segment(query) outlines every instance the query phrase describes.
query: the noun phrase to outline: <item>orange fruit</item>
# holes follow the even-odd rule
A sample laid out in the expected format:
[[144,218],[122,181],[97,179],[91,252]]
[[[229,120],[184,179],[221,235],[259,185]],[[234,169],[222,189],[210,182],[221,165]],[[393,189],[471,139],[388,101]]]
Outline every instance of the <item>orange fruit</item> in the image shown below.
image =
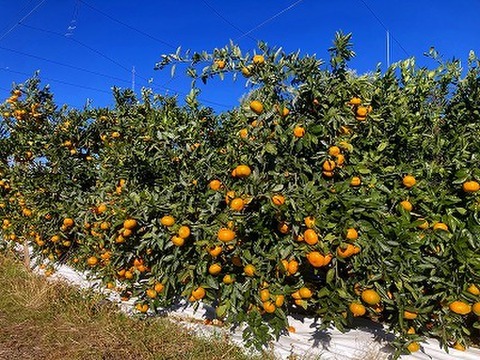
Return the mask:
[[253,64],[258,65],[264,64],[265,60],[263,55],[254,55],[252,60],[253,62]]
[[161,283],[157,283],[159,282],[155,283],[154,288],[154,289],[157,293],[157,294],[162,292],[164,288],[164,285]]
[[109,222],[105,222],[105,221],[100,224],[100,229],[104,230],[108,230],[110,228],[110,224]]
[[334,156],[334,157],[338,156],[341,152],[340,148],[337,146],[332,146],[328,149],[328,153],[330,156]]
[[280,294],[275,296],[275,306],[279,307],[283,306],[285,298],[284,295]]
[[477,302],[473,304],[472,309],[472,310],[475,315],[480,316],[480,302]]
[[263,302],[263,309],[264,309],[266,313],[274,313],[276,309],[276,308],[275,304],[271,301],[265,301],[267,302]]
[[354,187],[359,186],[361,183],[361,179],[359,177],[355,176],[351,178],[350,185]]
[[256,272],[255,266],[251,264],[247,264],[244,268],[244,272],[246,276],[253,277],[255,274],[255,270]]
[[236,235],[234,231],[230,229],[226,228],[222,228],[218,231],[217,236],[217,237],[220,241],[224,242],[228,242],[233,241]]
[[152,298],[152,299],[157,297],[157,291],[153,289],[147,289],[146,292],[147,297]]
[[459,342],[455,342],[455,345],[454,343],[453,348],[459,351],[464,351],[466,350],[465,346],[464,346],[460,343]]
[[457,313],[455,314],[465,315],[469,314],[472,310],[472,306],[467,303],[462,301],[457,300],[450,303],[449,308],[452,312]]
[[411,212],[413,208],[413,205],[407,200],[405,200],[400,202],[401,207],[408,212]]
[[350,106],[351,105],[357,106],[361,104],[361,99],[357,97],[353,97],[349,102]]
[[353,302],[349,305],[349,309],[355,318],[356,317],[357,317],[365,315],[366,311],[366,309],[364,305],[357,302]]
[[201,287],[199,287],[192,291],[192,296],[195,300],[199,300],[204,298],[206,294],[206,292],[204,288],[200,286]]
[[225,68],[226,64],[227,63],[223,60],[215,60],[215,64],[217,67],[217,68],[221,70]]
[[429,226],[429,222],[422,218],[417,219],[420,220],[424,221],[418,225],[417,224],[417,228],[424,230],[428,228]]
[[305,242],[310,245],[314,245],[318,243],[318,236],[316,232],[312,229],[308,229],[304,231],[303,237]]
[[338,246],[336,250],[338,257],[343,258],[347,258],[353,255],[355,250],[355,248],[352,244],[348,243],[345,247],[339,246]]
[[209,187],[209,188],[215,191],[219,190],[222,184],[220,180],[215,179],[211,181],[210,180]]
[[259,101],[258,100],[254,100],[250,102],[250,108],[255,114],[259,115],[263,112],[264,108],[263,104]]
[[99,261],[97,257],[93,256],[92,256],[87,259],[87,264],[90,266],[95,266],[98,262]]
[[293,299],[297,300],[301,300],[302,298],[298,290],[294,292],[291,295]]
[[325,256],[320,253],[316,251],[312,251],[312,252],[307,253],[306,257],[310,264],[314,267],[321,267],[325,265]]
[[335,169],[336,165],[336,163],[332,160],[326,160],[323,164],[323,170],[327,172],[331,172]]
[[101,204],[97,206],[96,211],[97,214],[103,214],[106,210],[107,212],[107,205],[103,204]]
[[173,216],[167,215],[166,215],[162,217],[160,221],[162,225],[169,227],[174,225],[175,224],[175,220]]
[[434,224],[433,227],[434,230],[440,230],[447,231],[448,233],[449,229],[447,224],[440,222],[438,222]]
[[464,192],[471,193],[476,192],[480,190],[480,184],[476,181],[467,181],[463,183],[462,187]]
[[412,312],[405,310],[403,314],[403,317],[408,320],[412,320],[417,318],[418,316],[419,315],[415,312]]
[[145,313],[148,311],[148,305],[146,304],[138,304],[134,307],[140,312]]
[[211,265],[210,264],[208,271],[211,275],[217,275],[221,272],[222,268],[220,264],[216,263],[215,263]]
[[247,177],[251,174],[251,170],[249,166],[245,165],[238,165],[235,169],[235,176],[238,177],[243,178]]
[[137,225],[137,221],[134,219],[128,219],[124,221],[123,226],[126,229],[133,230]]
[[310,229],[314,227],[315,225],[315,218],[312,216],[308,216],[304,218],[304,222],[306,227]]
[[228,190],[225,197],[225,201],[228,205],[232,199],[235,198],[235,191],[231,190],[229,192]]
[[243,75],[243,76],[247,77],[251,76],[252,69],[252,65],[247,66],[243,67],[241,71]]
[[413,187],[416,183],[416,179],[412,175],[408,175],[403,178],[402,182],[405,187],[409,188]]
[[244,203],[243,199],[239,198],[236,198],[232,200],[229,205],[230,205],[230,208],[235,211],[239,211],[243,210],[245,204]]
[[177,236],[173,236],[171,239],[172,243],[176,246],[180,246],[179,247],[184,245],[185,241],[185,239],[181,237]]
[[246,139],[248,136],[248,129],[244,128],[239,131],[239,136],[244,139]]
[[368,110],[367,108],[363,106],[359,106],[356,110],[356,116],[361,118],[365,118],[368,112]]
[[278,224],[278,231],[283,234],[288,234],[290,232],[290,228],[289,224],[283,221]]
[[22,214],[27,217],[30,217],[32,215],[32,211],[30,209],[26,208],[25,208],[23,209],[22,210]]
[[469,284],[471,285],[467,288],[467,292],[469,292],[469,293],[477,296],[480,295],[480,289],[474,284]]
[[277,194],[272,196],[272,201],[274,205],[279,206],[284,204],[285,202],[285,197],[282,195]]
[[233,283],[234,281],[233,277],[231,275],[227,274],[223,277],[222,281],[223,283],[228,285]]
[[381,300],[379,295],[375,290],[371,289],[367,289],[363,291],[362,292],[361,297],[364,302],[370,305],[377,305]]
[[183,239],[187,239],[190,236],[191,232],[189,227],[185,225],[184,225],[180,227],[178,231],[178,236]]
[[270,293],[268,289],[264,289],[260,290],[260,297],[261,301],[263,301],[264,302],[269,300],[270,298]]
[[74,220],[71,218],[65,218],[63,221],[63,226],[68,227],[66,228],[71,227],[74,225]]
[[417,342],[411,342],[407,347],[407,348],[411,353],[414,352],[418,351],[420,348],[420,344]]
[[346,239],[351,240],[356,240],[358,237],[358,233],[355,228],[348,228],[346,234]]
[[340,154],[336,156],[336,164],[338,167],[342,167],[343,163],[344,165],[345,159],[344,155]]
[[304,130],[306,129],[300,126],[296,126],[293,130],[293,133],[295,137],[300,138],[304,136],[306,131]]
[[298,290],[300,295],[302,299],[309,299],[311,298],[313,294],[311,290],[306,287],[303,287]]
[[407,334],[408,334],[412,335],[410,334],[415,334],[416,332],[414,328],[412,327],[411,327],[407,330]]
[[213,257],[216,257],[220,255],[222,251],[223,250],[221,246],[216,245],[214,246],[213,246],[208,249],[208,253]]
[[295,260],[290,260],[292,261],[289,261],[287,266],[286,268],[288,272],[291,275],[295,275],[293,274],[297,273],[299,267],[299,263]]

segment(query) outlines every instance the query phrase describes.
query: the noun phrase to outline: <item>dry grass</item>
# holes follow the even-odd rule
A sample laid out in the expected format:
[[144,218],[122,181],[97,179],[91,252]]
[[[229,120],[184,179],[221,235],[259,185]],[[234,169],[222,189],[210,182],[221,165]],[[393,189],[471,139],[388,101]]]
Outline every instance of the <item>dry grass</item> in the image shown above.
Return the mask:
[[[102,296],[89,291],[82,291],[60,283],[49,283],[43,278],[32,274],[25,269],[22,264],[8,256],[0,255],[0,360],[79,359],[125,360],[134,359],[198,359],[253,359],[242,353],[240,349],[225,339],[220,337],[200,338],[193,335],[184,328],[166,319],[158,318],[142,321],[131,318],[118,311],[114,305],[102,305]],[[274,358],[265,355],[257,359]]]

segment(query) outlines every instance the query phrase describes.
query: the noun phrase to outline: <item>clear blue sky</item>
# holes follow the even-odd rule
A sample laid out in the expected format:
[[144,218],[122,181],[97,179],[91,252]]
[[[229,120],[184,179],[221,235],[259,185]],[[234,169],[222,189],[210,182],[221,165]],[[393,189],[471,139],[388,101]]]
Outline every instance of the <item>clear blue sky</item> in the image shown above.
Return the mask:
[[[354,48],[358,56],[350,65],[360,73],[374,70],[379,63],[385,64],[385,27],[391,32],[391,60],[396,61],[411,56],[416,57],[420,65],[434,66],[422,56],[432,45],[447,59],[460,58],[464,63],[470,49],[480,55],[480,0],[438,1],[414,0],[395,1],[365,0],[323,1],[316,0],[238,1],[202,0],[176,1],[22,0],[12,1],[0,0],[0,93],[6,99],[11,82],[22,82],[36,70],[40,70],[42,79],[51,85],[58,104],[66,103],[73,107],[82,107],[87,99],[93,99],[93,106],[105,106],[113,103],[110,89],[113,85],[131,87],[131,67],[136,66],[136,90],[152,79],[155,86],[165,85],[173,91],[184,93],[189,89],[190,79],[179,73],[172,81],[169,71],[158,72],[152,69],[162,54],[174,51],[177,46],[198,51],[222,47],[232,38],[246,51],[252,51],[256,46],[254,39],[266,41],[271,46],[282,46],[285,51],[300,51],[305,54],[317,54],[319,58],[327,59],[327,50],[337,29],[353,33]],[[221,105],[206,103],[219,111],[237,105],[241,94],[245,92],[243,80],[235,83],[215,81],[204,87],[201,98]],[[27,18],[14,28],[27,14]],[[252,29],[248,36],[241,36]]]

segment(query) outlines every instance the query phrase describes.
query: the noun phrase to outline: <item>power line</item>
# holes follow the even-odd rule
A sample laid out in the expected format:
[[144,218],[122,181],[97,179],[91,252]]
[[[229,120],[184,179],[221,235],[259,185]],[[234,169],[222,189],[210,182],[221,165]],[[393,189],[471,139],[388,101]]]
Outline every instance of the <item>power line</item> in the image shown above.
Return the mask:
[[374,17],[380,24],[384,29],[384,30],[388,32],[390,37],[392,38],[407,56],[408,57],[410,57],[409,53],[407,51],[397,39],[391,34],[386,26],[382,21],[376,14],[373,10],[364,0],[360,0],[364,5],[370,12]]
[[[47,77],[43,77],[41,78],[49,81],[58,83],[62,84],[79,88],[101,92],[105,93],[110,94],[110,91],[108,91],[88,86],[72,83],[57,79],[55,79]],[[8,68],[0,68],[1,71],[4,71],[17,74],[26,76],[31,77],[31,74],[23,72],[12,70]]]
[[84,68],[64,63],[39,56],[31,54],[14,49],[12,49],[0,46],[0,50],[2,50],[18,54],[24,56],[32,58],[51,63],[57,65],[88,73],[99,76],[126,83],[130,83],[127,80],[117,77],[102,73]]
[[43,32],[52,34],[60,37],[65,38],[76,43],[101,56],[102,57],[118,66],[124,70],[130,72],[130,69],[126,67],[112,58],[111,58],[105,54],[96,49],[91,47],[84,43],[74,38],[70,37],[65,37],[64,34],[49,30],[40,28],[25,24],[21,24],[22,26],[35,30]]
[[[35,0],[28,0],[28,1],[22,9],[18,11],[15,15],[12,16],[12,18],[16,18],[20,16],[23,12],[27,10],[34,1]],[[2,33],[8,29],[9,27],[8,23],[7,25],[3,27],[0,31],[0,33]]]
[[[124,70],[131,73],[131,69],[128,68],[122,64],[106,55],[98,50],[95,49],[73,38],[69,37],[66,38],[63,34],[53,31],[32,26],[24,24],[21,25],[31,29],[43,32],[52,34],[66,39],[71,40],[84,47],[92,51],[118,66]],[[149,86],[154,89],[161,89],[166,90],[183,95],[187,95],[188,93],[177,91],[179,90],[172,89],[161,85],[157,86],[151,84],[147,86]],[[205,103],[209,103],[213,105],[220,106],[227,108],[231,108],[231,106],[204,99],[202,99]],[[146,84],[149,84],[149,79],[142,76],[137,73],[136,76],[140,79],[146,82]]]
[[171,48],[176,49],[176,46],[173,45],[163,40],[153,36],[149,34],[122,21],[117,19],[97,8],[89,4],[82,0],[79,0],[81,3],[93,10],[108,18],[113,21],[118,23],[124,26],[145,36],[149,38],[165,45]]
[[25,20],[34,12],[36,11],[36,9],[40,7],[46,0],[43,0],[38,4],[28,13],[15,24],[1,36],[0,37],[0,41],[2,40],[19,25]]
[[235,41],[237,41],[242,38],[246,36],[257,30],[261,27],[265,25],[291,9],[296,6],[304,0],[297,0],[297,1],[293,3],[290,5],[264,21],[250,30],[246,32],[242,35],[235,39]]
[[[227,19],[205,0],[202,0],[203,3],[209,8],[219,17],[228,24],[232,27],[238,31],[243,34],[245,34],[244,30],[238,27]],[[257,42],[257,39],[249,35],[246,35],[247,37],[256,42]]]

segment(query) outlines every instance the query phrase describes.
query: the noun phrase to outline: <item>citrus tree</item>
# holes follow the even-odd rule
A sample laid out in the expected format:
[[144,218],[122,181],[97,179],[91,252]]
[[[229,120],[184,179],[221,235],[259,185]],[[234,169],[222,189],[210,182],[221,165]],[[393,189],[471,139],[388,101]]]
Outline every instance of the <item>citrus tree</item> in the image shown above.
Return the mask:
[[[248,344],[260,345],[289,330],[287,315],[299,312],[320,318],[319,331],[333,325],[344,332],[355,325],[358,316],[388,325],[395,336],[396,353],[417,351],[424,336],[439,338],[444,346],[462,349],[478,340],[480,307],[479,200],[479,62],[472,52],[463,77],[459,61],[444,62],[433,49],[428,55],[438,64],[435,69],[419,68],[411,58],[393,65],[387,71],[358,75],[347,66],[354,55],[350,35],[337,33],[327,62],[297,53],[289,54],[260,42],[256,54],[245,54],[234,44],[211,52],[163,55],[156,68],[186,64],[186,71],[193,79],[193,87],[183,107],[174,98],[155,95],[144,89],[140,101],[131,91],[114,90],[115,105],[111,108],[76,110],[56,107],[48,89],[40,89],[37,77],[16,88],[4,104],[0,155],[2,160],[2,235],[12,241],[28,241],[41,258],[66,262],[103,279],[107,287],[120,289],[124,297],[137,296],[137,310],[142,313],[175,303],[181,298],[213,304],[219,320],[246,324],[244,335]],[[196,82],[232,75],[236,79],[244,77],[251,88],[238,107],[219,115],[199,103]]]

